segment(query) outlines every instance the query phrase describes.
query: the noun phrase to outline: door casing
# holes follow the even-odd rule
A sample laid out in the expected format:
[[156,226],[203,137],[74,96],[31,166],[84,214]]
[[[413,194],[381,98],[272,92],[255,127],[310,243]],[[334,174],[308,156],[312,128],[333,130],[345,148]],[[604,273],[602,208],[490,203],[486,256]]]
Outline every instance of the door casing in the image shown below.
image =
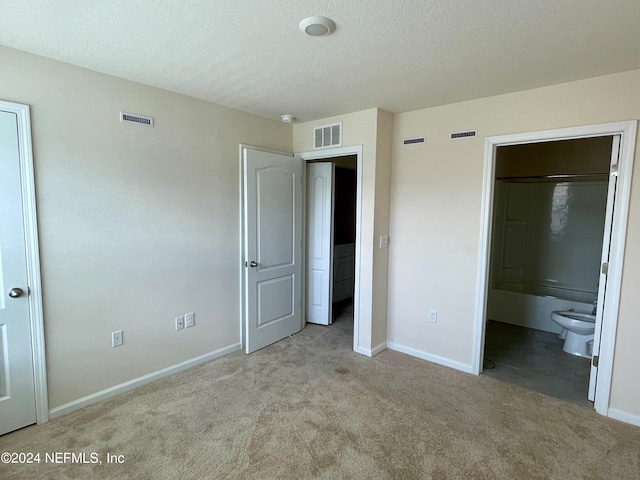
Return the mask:
[[611,249],[607,285],[607,292],[603,315],[598,376],[594,406],[595,410],[602,415],[608,415],[620,295],[631,186],[633,163],[635,152],[637,121],[619,122],[498,136],[486,137],[485,141],[483,191],[481,213],[481,226],[475,313],[472,373],[478,375],[481,371],[485,332],[487,295],[489,274],[496,153],[498,147],[502,146],[602,136],[621,135],[617,190],[614,201],[615,207],[612,225]]
[[29,106],[0,100],[0,110],[16,114],[18,131],[19,155],[26,251],[29,311],[34,372],[36,416],[36,422],[39,424],[47,422],[49,417],[48,404],[45,348],[42,297],[36,203],[31,131]]

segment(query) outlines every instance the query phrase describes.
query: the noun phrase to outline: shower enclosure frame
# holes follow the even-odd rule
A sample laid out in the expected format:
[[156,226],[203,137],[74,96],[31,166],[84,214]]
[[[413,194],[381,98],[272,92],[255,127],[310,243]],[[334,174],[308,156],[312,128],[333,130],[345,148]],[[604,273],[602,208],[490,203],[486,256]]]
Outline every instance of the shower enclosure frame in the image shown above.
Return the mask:
[[481,374],[483,358],[490,262],[490,256],[495,179],[496,152],[498,147],[505,146],[603,136],[621,135],[617,174],[618,178],[614,200],[615,208],[611,226],[610,256],[606,285],[607,292],[602,321],[601,339],[594,407],[599,414],[616,417],[615,412],[610,412],[609,405],[618,314],[630,198],[632,175],[636,141],[637,121],[617,122],[524,133],[486,137],[485,144],[481,216],[481,225],[474,330],[474,339],[472,363],[472,373],[477,375]]

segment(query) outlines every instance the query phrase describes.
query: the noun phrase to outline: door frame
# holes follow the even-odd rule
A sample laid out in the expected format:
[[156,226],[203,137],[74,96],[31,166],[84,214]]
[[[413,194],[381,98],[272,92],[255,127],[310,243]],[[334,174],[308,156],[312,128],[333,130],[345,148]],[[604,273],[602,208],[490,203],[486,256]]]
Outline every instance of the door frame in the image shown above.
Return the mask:
[[[356,227],[355,250],[354,313],[353,342],[353,349],[355,352],[362,353],[358,348],[359,330],[359,316],[360,294],[361,277],[360,268],[362,234],[361,236],[362,206],[362,177],[363,165],[362,144],[357,146],[339,147],[296,153],[294,155],[300,157],[304,163],[303,177],[306,178],[306,162],[311,161],[320,160],[346,156],[356,155]],[[303,261],[306,262],[306,203],[303,211]],[[306,311],[306,294],[303,297],[303,311]],[[306,184],[303,193],[304,202],[306,202]],[[307,319],[303,318],[303,327]]]
[[490,254],[493,213],[496,153],[498,147],[503,146],[592,137],[621,135],[617,187],[614,200],[615,207],[612,225],[609,268],[607,279],[607,292],[603,315],[599,364],[594,406],[595,410],[602,415],[608,415],[621,285],[630,198],[632,174],[636,140],[637,122],[635,120],[507,135],[486,137],[485,142],[483,187],[482,192],[481,221],[473,346],[472,373],[479,375],[481,371],[484,347],[489,276]]
[[30,116],[30,107],[27,105],[3,101],[0,100],[0,110],[16,114],[17,120],[17,127],[21,184],[27,268],[27,278],[29,293],[28,298],[31,333],[31,344],[33,361],[36,414],[36,422],[39,424],[47,422],[49,417],[48,402],[43,311],[37,219],[36,205],[35,184]]

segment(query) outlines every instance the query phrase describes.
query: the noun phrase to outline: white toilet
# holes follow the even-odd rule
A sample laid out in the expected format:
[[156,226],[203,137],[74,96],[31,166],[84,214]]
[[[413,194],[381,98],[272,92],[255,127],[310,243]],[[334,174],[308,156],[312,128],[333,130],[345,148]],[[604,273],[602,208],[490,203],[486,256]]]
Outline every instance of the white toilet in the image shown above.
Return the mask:
[[560,338],[564,340],[563,351],[576,356],[591,358],[595,327],[595,315],[570,311],[555,311],[551,313],[551,319],[563,329]]

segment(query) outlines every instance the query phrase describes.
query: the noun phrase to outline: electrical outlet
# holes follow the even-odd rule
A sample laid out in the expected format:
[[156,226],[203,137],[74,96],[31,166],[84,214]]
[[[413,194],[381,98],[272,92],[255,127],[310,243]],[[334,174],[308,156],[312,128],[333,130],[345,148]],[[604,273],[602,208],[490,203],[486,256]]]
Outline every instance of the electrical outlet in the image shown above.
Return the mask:
[[192,312],[185,314],[184,319],[185,317],[185,328],[189,328],[194,326],[195,324],[194,313]]
[[430,309],[428,315],[428,320],[433,323],[437,323],[437,310],[433,309]]
[[180,330],[184,328],[185,326],[185,318],[184,316],[180,316],[175,318],[175,328],[176,330]]
[[112,332],[112,347],[122,346],[123,342],[123,334],[122,329],[118,331]]

